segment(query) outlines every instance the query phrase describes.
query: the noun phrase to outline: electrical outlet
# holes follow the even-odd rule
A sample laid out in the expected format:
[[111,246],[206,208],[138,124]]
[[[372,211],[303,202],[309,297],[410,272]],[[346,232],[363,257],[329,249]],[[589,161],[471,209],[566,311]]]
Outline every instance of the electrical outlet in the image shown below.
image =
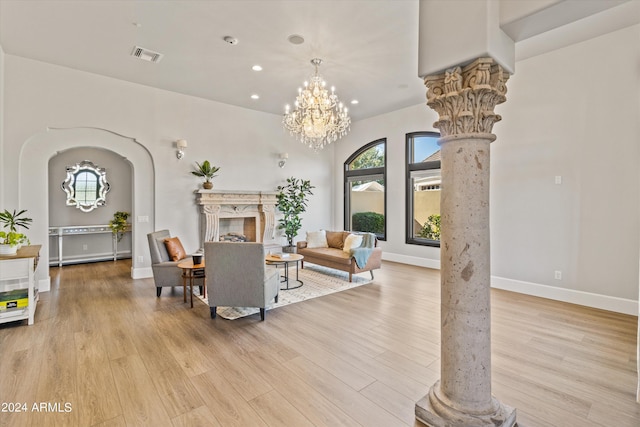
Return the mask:
[[562,183],[562,176],[555,176],[555,184],[557,185],[561,185]]
[[88,250],[88,246],[87,244],[83,244],[83,249],[84,251]]
[[139,263],[143,263],[144,261],[144,260],[143,256],[138,256],[137,258],[137,262]]
[[562,280],[562,272],[560,271],[555,271],[555,279],[558,280]]

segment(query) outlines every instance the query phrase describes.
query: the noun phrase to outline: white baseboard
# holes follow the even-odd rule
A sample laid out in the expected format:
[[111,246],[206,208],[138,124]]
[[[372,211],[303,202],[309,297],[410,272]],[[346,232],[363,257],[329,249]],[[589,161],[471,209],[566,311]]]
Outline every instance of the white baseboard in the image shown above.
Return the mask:
[[131,270],[131,277],[134,279],[138,279],[149,278],[153,277],[153,272],[151,267],[136,268],[132,267]]
[[638,301],[616,297],[557,287],[492,276],[491,281],[491,286],[496,288],[559,301],[575,304],[621,313],[637,316],[639,308]]
[[[634,300],[627,299],[592,293],[582,291],[556,287],[511,279],[495,276],[491,276],[491,287],[539,297],[606,310],[609,311],[638,316],[639,308],[639,302]],[[440,260],[436,259],[428,259],[419,257],[383,252],[382,257],[383,260],[436,269],[440,270]]]
[[50,277],[46,277],[48,278],[40,279],[38,281],[38,292],[46,292],[50,291],[50,286],[51,280],[50,282]]
[[424,267],[429,268],[436,269],[440,270],[440,260],[434,259],[430,259],[419,257],[390,253],[383,251],[382,256],[383,260]]

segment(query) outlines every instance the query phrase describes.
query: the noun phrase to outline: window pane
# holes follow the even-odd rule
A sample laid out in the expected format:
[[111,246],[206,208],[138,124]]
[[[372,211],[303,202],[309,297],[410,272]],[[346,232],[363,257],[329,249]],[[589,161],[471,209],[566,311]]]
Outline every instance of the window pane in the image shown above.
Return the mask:
[[97,177],[95,174],[88,172],[81,172],[76,175],[75,185],[76,199],[80,204],[87,205],[93,204],[97,199]]
[[366,168],[383,167],[385,163],[384,154],[384,143],[381,143],[367,150],[361,154],[349,164],[349,170],[365,169]]
[[420,238],[437,241],[440,241],[440,201],[441,169],[432,169],[428,170],[411,172],[411,183],[413,190],[413,238]]
[[433,136],[417,136],[413,138],[413,158],[411,159],[411,163],[418,163],[428,161],[440,161],[440,148],[437,143],[439,137]]
[[350,182],[349,185],[350,190],[349,194],[350,202],[351,223],[349,229],[352,231],[371,232],[381,236],[385,234],[384,207],[385,194],[384,179],[381,178],[377,180],[368,179]]

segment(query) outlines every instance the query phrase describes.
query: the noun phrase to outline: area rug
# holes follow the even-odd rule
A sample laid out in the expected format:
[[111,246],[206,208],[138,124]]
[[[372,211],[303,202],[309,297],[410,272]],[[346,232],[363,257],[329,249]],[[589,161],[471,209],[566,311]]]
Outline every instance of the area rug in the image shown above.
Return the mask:
[[[299,270],[299,279],[303,281],[304,285],[296,289],[284,290],[280,290],[278,302],[267,307],[268,310],[311,299],[357,287],[371,282],[370,275],[368,272],[360,275],[353,275],[351,284],[348,280],[348,273],[337,270],[316,265],[305,264],[305,268]],[[259,312],[259,308],[239,307],[217,307],[217,314],[223,318],[232,320],[251,315]],[[290,286],[295,286],[295,267],[290,267],[289,271],[290,279]],[[194,294],[203,302],[208,305],[208,299],[197,295],[197,287],[194,287]],[[280,267],[280,274],[282,278],[284,269]],[[280,286],[287,286],[284,283]],[[267,268],[276,268],[268,266]]]

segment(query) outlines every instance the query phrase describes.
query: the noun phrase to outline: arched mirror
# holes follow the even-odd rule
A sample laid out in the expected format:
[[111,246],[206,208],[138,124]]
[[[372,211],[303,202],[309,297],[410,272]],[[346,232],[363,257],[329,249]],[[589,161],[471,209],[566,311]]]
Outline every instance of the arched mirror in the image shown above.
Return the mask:
[[106,194],[109,190],[110,186],[106,179],[106,171],[89,161],[85,160],[73,166],[66,166],[67,177],[61,186],[67,195],[66,206],[74,206],[84,212],[89,212],[96,208],[106,204]]

